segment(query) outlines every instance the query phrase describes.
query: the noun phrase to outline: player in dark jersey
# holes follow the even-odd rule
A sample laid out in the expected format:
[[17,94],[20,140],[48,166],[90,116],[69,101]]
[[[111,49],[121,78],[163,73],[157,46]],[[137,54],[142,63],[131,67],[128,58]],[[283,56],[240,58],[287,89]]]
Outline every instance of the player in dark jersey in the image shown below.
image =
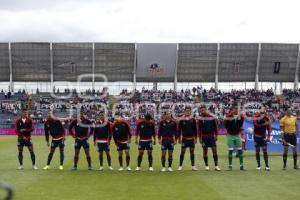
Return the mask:
[[195,145],[197,142],[197,129],[196,120],[192,117],[191,108],[189,107],[185,107],[185,111],[184,116],[180,119],[178,127],[178,141],[181,146],[180,162],[178,170],[180,171],[183,169],[182,166],[184,160],[184,156],[186,151],[186,147],[190,149],[190,157],[192,168],[192,170],[196,171],[197,169],[195,165],[195,157],[194,153]]
[[224,124],[227,131],[227,137],[228,153],[228,157],[229,163],[228,170],[232,171],[232,162],[233,152],[235,148],[238,150],[238,155],[240,162],[240,170],[243,171],[245,170],[243,163],[243,154],[242,143],[241,134],[243,130],[243,127],[244,117],[240,112],[239,114],[237,105],[233,105],[230,110],[226,115],[225,119],[224,120]]
[[82,146],[85,152],[88,165],[88,170],[92,170],[91,160],[90,151],[90,146],[88,141],[89,137],[93,134],[93,131],[92,122],[84,116],[84,115],[81,111],[79,119],[74,119],[69,126],[69,133],[74,139],[75,137],[75,148],[74,165],[72,169],[73,170],[77,170],[77,165],[79,158],[80,150]]
[[163,117],[159,124],[158,134],[159,144],[161,145],[162,155],[161,157],[162,169],[161,171],[164,172],[166,171],[165,165],[166,161],[166,154],[168,150],[168,171],[173,171],[172,168],[173,157],[174,145],[176,144],[177,138],[177,123],[173,120],[170,112],[166,112]]
[[198,126],[199,128],[199,138],[201,145],[202,143],[203,151],[203,157],[205,165],[205,170],[209,171],[208,160],[208,148],[212,148],[213,157],[216,171],[220,171],[220,169],[218,165],[218,160],[217,147],[216,143],[218,135],[218,128],[217,119],[212,115],[208,113],[205,105],[200,106],[200,114]]
[[101,172],[104,168],[103,167],[103,152],[107,153],[106,154],[109,169],[112,170],[113,170],[112,166],[111,165],[110,144],[112,138],[112,134],[111,125],[109,121],[106,118],[104,113],[100,113],[99,119],[96,121],[94,131],[94,144],[97,145],[98,150],[99,154],[100,167],[99,169]]
[[25,145],[28,149],[29,150],[32,162],[33,169],[36,170],[38,169],[35,164],[35,155],[32,142],[31,141],[31,134],[34,129],[34,124],[32,120],[28,115],[27,111],[23,111],[21,117],[16,120],[16,125],[15,125],[17,137],[18,137],[18,145],[17,143],[19,153],[18,157],[19,163],[20,165],[18,169],[20,170],[24,169],[23,164],[23,149]]
[[153,158],[152,152],[153,148],[153,143],[155,146],[156,142],[156,138],[155,127],[154,121],[151,120],[151,116],[150,114],[146,114],[144,119],[140,119],[137,123],[136,134],[136,143],[138,146],[139,153],[137,163],[136,171],[140,171],[141,169],[141,165],[143,157],[144,152],[146,149],[148,153],[149,171],[154,171],[153,166],[152,168]]
[[[50,152],[48,156],[47,165],[42,169],[46,170],[50,169],[50,164],[54,153],[56,148],[59,147],[60,151],[60,164],[59,169],[62,170],[63,170],[64,155],[64,151],[65,131],[62,122],[58,119],[57,119],[50,113],[45,123],[44,124],[45,137],[48,148],[50,146]],[[49,144],[49,134],[52,138],[51,146]]]
[[[268,153],[267,151],[268,147],[268,143],[270,140],[272,128],[271,130],[271,123],[272,123],[269,117],[267,116],[266,115],[264,110],[261,110],[261,112],[255,114],[253,119],[254,127],[253,134],[254,132],[254,141],[256,152],[257,170],[261,170],[260,155],[260,150],[262,147],[263,153],[263,155],[265,163],[265,168],[268,172],[270,169],[268,161]],[[268,132],[268,134],[265,133]]]
[[118,158],[120,166],[119,171],[123,171],[123,152],[125,152],[126,158],[126,167],[127,171],[131,171],[130,164],[130,154],[129,152],[130,148],[129,144],[131,143],[131,135],[130,128],[127,122],[123,119],[122,119],[121,115],[117,113],[115,116],[116,118],[112,126],[112,130],[113,136],[114,141],[117,147],[118,154],[119,154]]

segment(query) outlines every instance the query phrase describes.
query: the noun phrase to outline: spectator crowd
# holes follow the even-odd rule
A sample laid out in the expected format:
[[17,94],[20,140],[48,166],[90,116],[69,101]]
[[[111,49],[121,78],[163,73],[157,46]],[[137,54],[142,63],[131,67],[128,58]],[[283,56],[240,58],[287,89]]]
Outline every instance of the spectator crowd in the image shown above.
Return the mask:
[[62,92],[54,88],[52,95],[48,93],[42,93],[37,90],[36,94],[32,95],[27,94],[24,89],[15,94],[2,91],[1,92],[5,97],[0,100],[0,124],[5,122],[9,123],[13,122],[17,115],[19,115],[22,109],[29,110],[32,118],[37,122],[43,122],[50,110],[56,115],[62,118],[66,119],[74,117],[79,111],[84,113],[91,119],[96,119],[100,112],[107,112],[109,119],[113,119],[115,113],[119,113],[126,119],[134,123],[138,118],[148,113],[158,119],[163,111],[172,111],[174,117],[180,117],[186,105],[191,106],[196,117],[198,114],[198,107],[202,104],[206,104],[209,111],[221,119],[232,104],[237,103],[244,109],[245,115],[252,116],[254,112],[264,107],[269,116],[274,120],[280,119],[284,111],[287,107],[291,107],[295,115],[300,119],[300,90],[294,90],[284,89],[281,95],[276,95],[272,89],[264,91],[260,91],[252,89],[248,90],[233,90],[229,92],[218,91],[212,88],[208,90],[199,87],[195,87],[191,90],[187,89],[178,91],[172,90],[148,90],[144,88],[140,91],[134,91],[122,90],[120,94],[115,97],[110,96],[108,92],[108,88],[103,88],[102,91],[88,90],[80,93],[73,89],[66,89]]

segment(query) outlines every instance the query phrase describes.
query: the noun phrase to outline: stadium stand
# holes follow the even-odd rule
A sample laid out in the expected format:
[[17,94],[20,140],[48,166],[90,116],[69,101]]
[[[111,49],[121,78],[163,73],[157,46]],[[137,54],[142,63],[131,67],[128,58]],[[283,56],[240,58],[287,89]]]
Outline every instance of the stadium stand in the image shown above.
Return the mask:
[[[142,115],[148,112],[154,114],[159,112],[159,106],[163,109],[169,109],[175,104],[176,116],[180,116],[184,108],[184,104],[191,103],[195,105],[200,102],[210,104],[209,110],[221,117],[232,103],[240,102],[242,106],[250,102],[261,102],[276,121],[281,116],[284,108],[291,105],[298,116],[300,100],[297,78],[300,56],[300,49],[298,44],[240,43],[177,43],[176,67],[174,77],[174,89],[168,90],[157,89],[157,84],[171,79],[163,77],[162,72],[167,71],[166,77],[173,74],[172,70],[160,69],[173,62],[161,60],[162,65],[156,60],[143,68],[139,68],[139,73],[153,73],[145,76],[137,75],[137,65],[139,57],[137,53],[137,44],[133,43],[44,43],[21,42],[23,43],[0,43],[0,81],[8,85],[8,90],[2,90],[0,94],[1,108],[1,123],[12,123],[22,109],[29,109],[33,118],[42,123],[50,109],[57,115],[65,118],[69,118],[76,114],[76,109],[81,105],[80,109],[94,118],[103,109],[103,104],[109,107],[109,115],[112,119],[115,111],[120,112],[129,119],[132,115],[134,121],[138,116],[130,111],[130,106],[135,107],[141,105],[138,113]],[[78,88],[47,86],[47,90],[38,87],[32,91],[25,87],[19,86],[19,91],[14,91],[14,84],[34,82],[46,84],[68,81],[75,83],[80,75],[89,75],[80,81],[93,84],[84,90]],[[113,96],[108,93],[113,90],[110,84],[108,88],[99,86],[95,87],[95,83],[102,83],[103,77],[97,77],[98,73],[104,75],[110,83],[115,82],[133,82],[133,88],[126,87],[118,94]],[[240,90],[222,91],[217,88],[219,82],[224,83],[245,82],[256,83],[255,88]],[[277,87],[259,91],[257,85],[259,81],[272,82],[281,82],[279,95]],[[145,84],[150,80],[156,80],[160,77],[157,82],[153,82],[153,89],[146,88],[135,90],[137,82]],[[193,88],[178,90],[177,83],[194,83]],[[282,83],[294,83],[294,90],[283,89]],[[156,44],[150,44],[144,43],[139,47],[155,49]],[[202,83],[212,83],[216,86],[210,89],[202,87]],[[157,44],[157,48],[174,47],[174,44]],[[113,112],[113,103],[118,104]],[[172,102],[168,106],[166,102]]]

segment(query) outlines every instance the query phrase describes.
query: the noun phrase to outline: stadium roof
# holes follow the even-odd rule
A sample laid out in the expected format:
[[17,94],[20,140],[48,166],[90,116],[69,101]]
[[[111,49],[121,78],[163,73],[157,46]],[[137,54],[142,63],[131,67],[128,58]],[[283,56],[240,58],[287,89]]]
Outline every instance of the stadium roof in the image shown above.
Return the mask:
[[[154,75],[146,79],[141,75],[136,73],[137,70],[136,61],[139,57],[135,43],[29,43],[17,43],[0,43],[0,81],[43,81],[47,82],[54,81],[76,81],[78,76],[82,74],[105,74],[109,81],[132,81],[137,76],[138,81],[151,81],[155,82],[173,81],[173,78],[164,80],[160,73],[160,78]],[[177,78],[177,82],[215,82],[216,78],[220,82],[241,82],[246,81],[255,82],[257,73],[259,81],[284,82],[294,82],[296,77],[296,72],[300,73],[297,69],[299,65],[300,49],[298,44],[252,43],[178,43],[176,49],[176,65],[163,67],[175,67],[175,70],[167,73],[173,73],[171,77]],[[88,77],[82,81],[92,81],[93,77]],[[157,44],[148,43],[155,49]],[[166,58],[170,56],[167,52],[163,52]],[[97,76],[94,81],[103,81],[97,78]],[[149,67],[153,67],[153,63],[149,63]],[[157,62],[154,57],[152,62]],[[150,58],[154,54],[149,54]]]

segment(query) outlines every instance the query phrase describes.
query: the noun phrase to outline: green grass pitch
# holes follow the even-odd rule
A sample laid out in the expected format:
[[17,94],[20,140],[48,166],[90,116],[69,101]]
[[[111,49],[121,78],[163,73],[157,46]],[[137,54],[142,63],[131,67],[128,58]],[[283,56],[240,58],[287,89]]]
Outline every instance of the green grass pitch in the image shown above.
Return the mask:
[[[190,171],[189,154],[186,154],[184,165],[184,171],[164,172],[160,172],[161,167],[160,162],[160,146],[156,145],[154,151],[154,172],[147,171],[147,157],[145,153],[142,167],[143,171],[139,172],[121,172],[117,171],[118,167],[116,147],[113,143],[111,147],[114,171],[108,171],[105,158],[105,171],[97,171],[99,164],[96,149],[93,145],[91,149],[93,165],[94,171],[88,171],[84,153],[85,152],[81,152],[78,171],[71,171],[73,159],[73,139],[68,137],[66,142],[65,165],[65,171],[58,171],[59,159],[59,155],[57,150],[51,164],[51,170],[47,171],[40,170],[45,164],[49,150],[44,141],[44,137],[33,137],[33,141],[35,149],[39,170],[35,171],[31,170],[30,158],[27,148],[24,152],[24,160],[25,170],[21,171],[16,170],[18,163],[17,158],[16,137],[8,136],[2,136],[0,139],[0,180],[9,183],[14,187],[15,193],[14,200],[31,200],[35,199],[40,200],[93,200],[103,199],[126,200],[146,200],[150,199],[171,200],[194,200],[203,199],[207,200],[214,199],[230,200],[267,199],[277,200],[290,199],[300,199],[300,192],[299,188],[300,178],[300,171],[293,170],[291,156],[289,156],[287,171],[281,171],[282,159],[280,155],[272,154],[269,159],[271,168],[271,172],[261,171],[255,171],[256,163],[253,151],[249,151],[245,153],[245,164],[247,171],[243,172],[238,170],[238,159],[234,159],[234,171],[230,172],[226,171],[227,165],[227,158],[225,138],[221,136],[218,142],[219,156],[219,161],[222,172],[208,171],[204,171],[202,156],[202,149],[198,143],[196,149],[196,161],[199,171]],[[136,144],[131,144],[131,166],[133,170],[136,166],[137,148]],[[180,146],[176,144],[174,156],[173,168],[177,170]],[[212,170],[213,168],[213,162],[211,152],[209,152],[209,162]]]

